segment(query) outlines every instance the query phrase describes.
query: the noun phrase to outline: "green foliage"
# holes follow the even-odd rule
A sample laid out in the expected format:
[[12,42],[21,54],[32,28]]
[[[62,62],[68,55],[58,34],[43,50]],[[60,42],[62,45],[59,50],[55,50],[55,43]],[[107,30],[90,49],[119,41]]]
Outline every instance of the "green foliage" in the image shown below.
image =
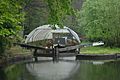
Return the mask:
[[23,19],[24,15],[25,14],[21,13],[20,9],[21,11],[22,8],[16,0],[1,0],[0,7],[0,36],[5,36],[3,37],[8,36],[15,34],[17,33],[15,32],[18,32],[21,28],[21,26],[20,25],[24,18]]
[[41,25],[48,24],[48,10],[45,2],[43,1],[45,0],[30,0],[30,2],[24,7],[24,11],[26,12],[24,24],[24,34],[29,34],[32,30]]
[[4,71],[6,75],[6,80],[16,80],[22,76],[20,75],[22,75],[25,68],[26,67],[22,64],[13,64],[15,65],[11,65],[4,70],[6,71]]
[[25,27],[24,34],[28,34],[34,29],[39,26],[46,24],[50,24],[54,25],[57,24],[62,27],[63,27],[63,26],[66,21],[67,24],[66,20],[68,16],[69,15],[73,15],[74,13],[74,11],[72,7],[72,0],[30,0],[30,1],[26,6],[25,8],[24,6],[24,11],[25,11],[27,15],[24,17],[26,18],[24,24],[24,29]]
[[6,47],[6,42],[7,44],[6,39],[4,39],[4,38],[0,36],[0,55],[3,55],[4,52]]
[[106,47],[100,46],[102,47],[87,47],[81,48],[80,52],[81,51],[80,53],[85,54],[111,54],[120,53],[120,48],[117,48],[113,47],[115,48]]
[[96,41],[101,40],[105,41],[106,45],[109,46],[120,46],[120,13],[119,15],[120,11],[120,1],[118,0],[103,0],[105,1],[101,0],[86,0],[83,5],[82,10],[80,12],[80,20],[79,18],[80,25],[84,31],[84,32],[89,39],[93,41]]
[[71,15],[74,14],[74,10],[73,10],[72,6],[71,2],[72,4],[72,0],[46,0],[47,4],[48,4],[49,12],[49,24],[53,24],[53,25],[57,24],[61,26],[62,29],[63,26],[63,22],[67,15]]
[[17,0],[0,0],[0,54],[3,54],[5,49],[8,44],[10,38],[8,38],[12,36],[13,38],[13,35],[17,35],[20,30],[21,30],[22,26],[21,27],[22,22],[24,19],[24,12],[23,14],[21,5],[20,0],[15,1]]

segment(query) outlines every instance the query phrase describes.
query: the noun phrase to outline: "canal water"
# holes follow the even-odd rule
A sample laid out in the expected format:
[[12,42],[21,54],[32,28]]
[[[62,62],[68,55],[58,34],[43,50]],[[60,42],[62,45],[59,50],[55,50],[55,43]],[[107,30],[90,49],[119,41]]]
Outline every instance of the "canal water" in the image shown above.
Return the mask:
[[73,59],[69,58],[70,59],[62,59],[58,62],[54,62],[50,59],[41,59],[40,61],[36,62],[31,62],[24,64],[23,63],[19,64],[10,65],[10,66],[3,68],[0,69],[0,80],[120,80],[120,62],[119,60],[107,62],[105,61],[75,61],[73,57]]

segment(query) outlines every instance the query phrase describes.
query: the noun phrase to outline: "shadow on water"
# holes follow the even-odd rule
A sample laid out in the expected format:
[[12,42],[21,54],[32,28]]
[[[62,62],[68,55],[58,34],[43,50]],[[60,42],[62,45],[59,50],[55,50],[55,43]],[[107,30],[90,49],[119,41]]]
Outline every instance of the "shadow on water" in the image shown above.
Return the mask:
[[5,74],[3,69],[0,69],[0,80],[6,80],[6,74]]
[[120,71],[120,61],[116,61],[114,62],[104,62],[106,63],[100,62],[94,62],[96,63],[92,62],[88,63],[84,62],[81,62],[81,64],[78,70],[77,71],[69,80],[120,80],[120,75],[119,77]]
[[9,66],[4,68],[0,68],[0,80],[35,80],[35,78],[31,75],[29,73],[26,68],[25,64],[13,64],[15,65],[11,65]]
[[120,80],[120,61],[105,62],[99,61],[77,61],[66,59],[62,59],[58,62],[52,62],[52,61],[48,59],[49,60],[42,60],[38,62],[32,62],[25,64],[18,64],[12,65],[8,67],[1,69],[0,70],[0,80]]

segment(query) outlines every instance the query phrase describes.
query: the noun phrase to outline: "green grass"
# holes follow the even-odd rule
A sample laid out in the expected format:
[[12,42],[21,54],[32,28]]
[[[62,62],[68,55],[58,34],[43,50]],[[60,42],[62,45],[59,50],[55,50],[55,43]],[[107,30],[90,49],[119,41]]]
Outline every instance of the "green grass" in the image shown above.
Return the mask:
[[11,47],[9,50],[6,50],[6,53],[11,56],[20,55],[22,55],[31,54],[30,50],[24,49],[19,46],[15,46]]
[[107,54],[120,53],[120,48],[116,48],[102,47],[84,47],[83,49],[82,47],[80,53],[85,54]]

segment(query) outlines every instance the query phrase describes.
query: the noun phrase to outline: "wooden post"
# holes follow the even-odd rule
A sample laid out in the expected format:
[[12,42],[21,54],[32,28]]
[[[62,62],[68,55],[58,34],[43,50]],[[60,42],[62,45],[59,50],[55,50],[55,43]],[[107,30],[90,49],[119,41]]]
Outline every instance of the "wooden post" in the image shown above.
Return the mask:
[[117,60],[118,56],[117,52],[116,54],[115,52],[115,60]]
[[78,54],[80,54],[80,48],[76,48],[75,52],[76,56]]
[[78,48],[75,60],[77,60],[77,55],[80,54],[80,48]]
[[59,54],[58,47],[56,47],[56,60],[58,63],[59,59]]
[[37,50],[36,48],[33,55],[36,63],[38,60],[37,55],[36,57],[37,51]]
[[56,51],[55,53],[55,48],[53,48],[53,61],[55,61],[55,55]]
[[78,48],[78,54],[80,54],[80,48]]
[[59,54],[58,47],[54,47],[53,50],[53,61],[58,62],[59,58]]

